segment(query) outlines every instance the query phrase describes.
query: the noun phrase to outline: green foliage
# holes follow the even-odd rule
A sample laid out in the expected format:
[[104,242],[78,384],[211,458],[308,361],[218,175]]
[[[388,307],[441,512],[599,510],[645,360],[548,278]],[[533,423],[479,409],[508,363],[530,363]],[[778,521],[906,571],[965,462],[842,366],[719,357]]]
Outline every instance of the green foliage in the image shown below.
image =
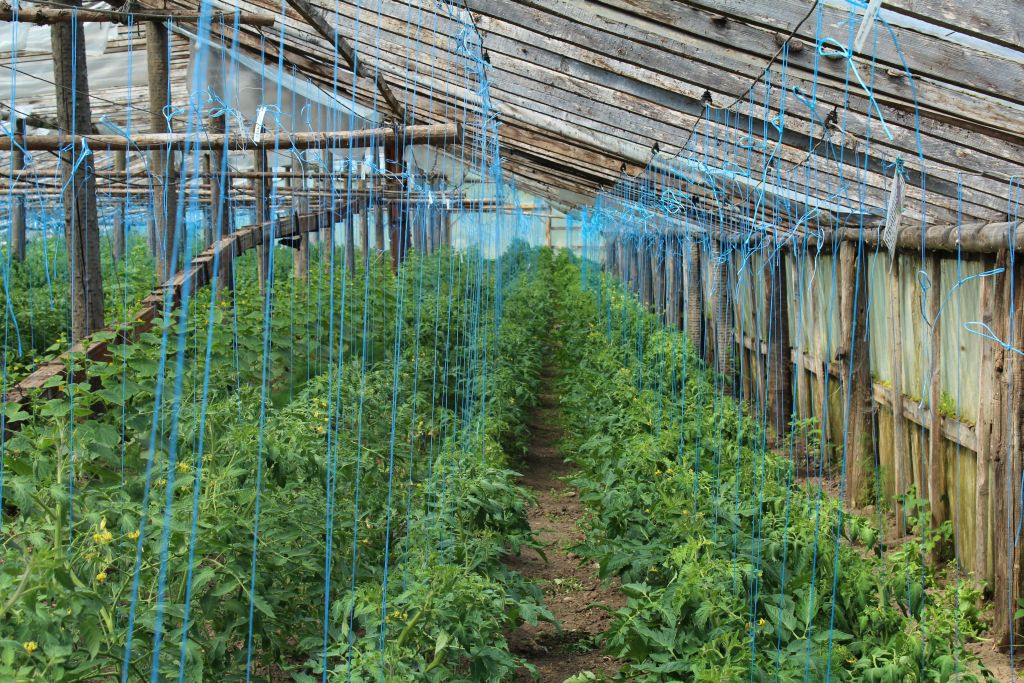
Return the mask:
[[[430,258],[411,255],[398,279],[379,266],[348,279],[326,259],[312,265],[308,286],[288,276],[288,259],[279,259],[269,307],[256,286],[252,257],[240,259],[233,298],[211,302],[210,290],[198,292],[189,311],[128,346],[115,346],[109,361],[78,360],[71,395],[7,414],[21,428],[5,445],[0,580],[0,680],[84,681],[117,679],[131,637],[128,680],[145,680],[155,659],[160,678],[176,679],[182,663],[186,680],[242,680],[247,669],[249,629],[252,633],[252,671],[256,679],[333,680],[376,681],[502,680],[522,663],[508,651],[503,634],[523,621],[551,620],[539,590],[505,568],[500,556],[534,542],[526,519],[524,491],[517,486],[506,454],[522,449],[527,411],[536,399],[551,283],[531,278],[532,253],[504,262],[499,287],[495,264],[470,255],[463,260],[444,253]],[[162,566],[166,584],[163,601],[158,600]]]
[[[875,681],[879,683],[992,680],[967,645],[982,633],[979,587],[945,567],[935,568],[923,560],[952,533],[949,524],[935,531],[920,526],[912,538],[894,551],[883,554],[878,530],[870,521],[845,514],[837,500],[813,487],[798,484],[789,454],[768,451],[761,423],[743,416],[736,403],[723,393],[682,334],[666,329],[622,290],[602,282],[581,290],[579,269],[565,257],[556,264],[558,330],[567,443],[564,448],[581,467],[575,482],[591,512],[585,541],[576,549],[583,557],[599,563],[602,578],[621,577],[628,603],[616,611],[604,644],[608,653],[627,662],[620,677],[638,681]],[[813,447],[820,447],[821,432],[814,423],[800,423],[797,433]]]

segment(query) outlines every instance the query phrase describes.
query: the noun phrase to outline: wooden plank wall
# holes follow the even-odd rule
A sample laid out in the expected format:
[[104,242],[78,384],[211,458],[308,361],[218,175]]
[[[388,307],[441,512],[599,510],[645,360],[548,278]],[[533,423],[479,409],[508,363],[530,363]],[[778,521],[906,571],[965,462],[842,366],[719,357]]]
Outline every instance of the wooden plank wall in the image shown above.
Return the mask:
[[[1005,482],[1020,480],[1019,425],[1022,411],[1012,376],[1016,354],[968,330],[964,323],[984,323],[1015,348],[1022,324],[1010,325],[1011,298],[1021,299],[1021,273],[1011,279],[1006,255],[970,254],[899,252],[893,260],[885,249],[866,246],[858,254],[854,243],[848,253],[863,261],[861,286],[867,289],[866,311],[855,321],[851,276],[831,247],[807,252],[787,250],[782,254],[787,304],[784,311],[769,310],[771,280],[761,253],[722,250],[718,245],[699,244],[699,260],[691,255],[694,245],[679,237],[653,237],[648,233],[639,238],[616,236],[604,252],[613,273],[626,280],[645,303],[644,280],[658,278],[631,265],[636,253],[647,254],[660,239],[670,273],[682,292],[657,301],[677,301],[663,319],[694,334],[693,310],[701,310],[696,347],[716,368],[734,368],[732,392],[762,412],[768,392],[769,350],[779,319],[785,322],[791,361],[793,414],[798,419],[814,418],[823,431],[825,467],[837,481],[845,440],[848,452],[856,452],[845,437],[847,407],[857,402],[850,394],[851,339],[867,346],[870,371],[869,396],[863,397],[870,411],[869,453],[863,473],[847,466],[846,499],[848,508],[864,513],[880,498],[896,523],[889,538],[905,533],[897,495],[911,491],[930,501],[933,524],[952,521],[957,564],[995,590],[997,611],[1007,591],[1018,594],[1019,561],[1010,563],[1011,578],[994,558],[1020,554],[999,537],[1009,519],[1015,527],[1021,514]],[[725,362],[713,358],[725,325],[735,355]],[[815,454],[800,453],[806,476],[813,477],[819,463]],[[995,615],[997,640],[1005,636],[1010,615]],[[699,277],[687,277],[696,259]],[[1002,264],[1003,273],[982,276]],[[689,282],[700,282],[700,293],[693,292]],[[931,410],[937,399],[938,416]]]

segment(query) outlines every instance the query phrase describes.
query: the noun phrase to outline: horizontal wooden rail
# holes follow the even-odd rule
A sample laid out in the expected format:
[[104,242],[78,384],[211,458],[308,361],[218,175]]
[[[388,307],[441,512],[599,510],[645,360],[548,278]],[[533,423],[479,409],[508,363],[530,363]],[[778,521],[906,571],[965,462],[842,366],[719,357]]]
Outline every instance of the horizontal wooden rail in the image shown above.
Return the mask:
[[[406,145],[423,144],[451,144],[461,139],[461,126],[456,123],[446,124],[414,125],[394,128],[378,128],[344,131],[295,133],[278,137],[268,133],[257,142],[247,135],[239,134],[176,133],[140,133],[129,138],[113,134],[83,134],[31,135],[18,138],[18,145],[29,151],[55,151],[72,147],[79,149],[84,144],[95,150],[109,149],[114,150],[183,149],[219,150],[226,149],[234,151],[259,149],[278,150],[325,148],[361,148],[384,144],[398,140]],[[2,136],[0,140],[0,151],[11,151],[15,146],[10,136]]]
[[[71,22],[74,18],[81,22],[107,22],[127,24],[130,20],[135,22],[146,21],[173,21],[195,23],[203,17],[198,14],[146,11],[138,12],[124,12],[112,10],[92,9],[72,9],[41,7],[21,7],[16,15],[12,6],[8,3],[2,3],[0,7],[0,21],[28,23],[46,25]],[[246,12],[235,13],[215,12],[207,16],[211,20],[222,20],[227,23],[238,21],[239,25],[267,27],[275,26],[276,20],[275,15]]]

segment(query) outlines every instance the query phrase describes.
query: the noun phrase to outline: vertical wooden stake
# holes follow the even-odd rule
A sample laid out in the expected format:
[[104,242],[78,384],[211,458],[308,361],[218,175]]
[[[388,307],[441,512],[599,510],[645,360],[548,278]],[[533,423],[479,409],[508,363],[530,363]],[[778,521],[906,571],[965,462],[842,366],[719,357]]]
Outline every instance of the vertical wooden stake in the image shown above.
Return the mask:
[[[218,242],[229,234],[233,228],[231,221],[230,182],[226,164],[227,154],[226,147],[213,147],[210,151],[210,218],[213,242]],[[234,249],[221,250],[217,271],[217,291],[230,290],[234,288],[234,272],[232,266],[234,258]],[[220,59],[214,59],[211,54],[207,78],[211,92],[226,100],[223,69]],[[225,116],[211,116],[207,120],[207,129],[212,134],[224,133],[226,128]]]
[[681,266],[680,255],[678,251],[679,240],[674,236],[668,236],[665,253],[666,265],[666,325],[673,330],[679,330],[681,321],[681,307],[680,303],[682,287]]
[[[999,383],[993,392],[993,422],[991,436],[992,488],[992,552],[994,569],[993,592],[994,613],[992,629],[997,648],[1006,649],[1009,645],[1016,606],[1014,599],[1014,577],[1018,552],[1014,547],[1014,502],[1019,484],[1012,476],[1012,441],[1011,436],[1015,397],[1020,390],[1018,379],[1020,364],[1015,353],[1007,353],[1000,347],[996,351],[996,378]],[[1010,267],[1008,257],[1000,252],[1000,260],[1008,265],[1006,272],[1000,276],[993,314],[993,325],[1003,325],[1012,346],[1020,334],[1011,318],[1013,312],[1013,299],[1010,289],[1020,291],[1019,281]]]
[[905,451],[906,441],[905,417],[903,413],[903,401],[902,372],[903,368],[902,317],[900,287],[900,258],[896,254],[892,260],[887,278],[890,330],[890,362],[892,374],[892,406],[894,445],[893,451],[894,461],[896,531],[898,539],[904,536],[906,532],[903,506],[899,498],[907,492]]
[[354,210],[355,206],[354,203],[349,204],[346,197],[346,203],[345,212],[346,216],[345,221],[345,258],[346,270],[349,276],[354,276],[355,272],[355,251]]
[[374,225],[374,244],[376,253],[381,256],[385,251],[385,228],[384,205],[380,198],[374,198],[374,212],[375,216]]
[[216,190],[213,189],[216,182],[213,176],[212,155],[210,152],[202,153],[201,161],[202,171],[205,180],[204,184],[210,193],[211,200],[208,207],[207,217],[204,222],[203,231],[204,242],[207,248],[213,245],[215,238],[215,227],[217,207],[213,200],[216,196]]
[[722,251],[720,243],[716,240],[711,239],[712,257],[715,279],[714,290],[715,343],[715,360],[718,371],[730,387],[734,385],[735,368],[733,354],[734,335],[732,323],[733,316],[730,310],[729,287],[729,265],[726,261],[727,257]]
[[[931,284],[928,300],[928,316],[932,324],[929,342],[930,364],[926,370],[930,373],[929,396],[930,419],[928,461],[929,472],[928,481],[928,499],[930,503],[932,528],[937,528],[945,518],[942,501],[942,495],[945,490],[944,466],[942,461],[941,366],[942,362],[941,323],[939,316],[942,294],[940,258],[933,254],[928,257],[928,267]],[[938,547],[934,559],[938,560]]]
[[269,238],[267,195],[268,182],[266,177],[267,167],[267,155],[265,149],[261,147],[253,150],[254,160],[254,166],[257,176],[253,182],[256,210],[256,222],[261,226],[260,235],[260,244],[256,247],[257,269],[257,276],[261,294],[267,294],[268,266],[268,250],[273,246],[268,244]]
[[[80,149],[69,149],[62,153],[62,197],[68,264],[68,271],[71,275],[72,345],[104,326],[104,297],[100,255],[101,248],[97,210],[95,202],[95,180],[93,155],[86,155],[76,164]],[[73,133],[87,133],[93,129],[89,94],[84,32],[82,23],[74,19],[69,22],[59,22],[51,25],[51,40],[56,91],[56,119],[61,129]],[[71,4],[77,7],[80,0],[70,0]]]
[[[114,210],[111,232],[112,251],[115,260],[124,259],[126,252],[126,205],[129,198],[126,194],[118,203]],[[114,172],[125,172],[127,164],[127,155],[125,151],[121,150],[114,153]]]
[[[10,240],[12,253],[15,260],[21,262],[25,261],[27,236],[26,231],[26,203],[24,194],[17,194],[12,197],[11,218],[11,236]],[[17,175],[24,167],[24,154],[19,147],[13,146],[11,154],[11,167],[13,175]],[[26,128],[25,119],[17,119],[15,123],[15,135],[24,139]]]
[[545,243],[546,247],[551,248],[552,246],[552,219],[550,215],[547,218],[545,228]]
[[690,242],[685,271],[686,318],[685,322],[687,334],[697,354],[701,354],[701,337],[703,310],[703,293],[701,279],[701,260],[699,244]]
[[[168,280],[176,271],[175,241],[177,218],[177,173],[174,152],[156,149],[151,152],[150,168],[152,173],[159,183],[154,195],[154,212],[156,220],[156,231],[158,267],[162,280]],[[146,40],[150,121],[151,131],[155,133],[173,132],[164,111],[169,105],[169,69],[168,65],[169,41],[167,28],[162,21],[146,21]]]
[[767,403],[770,426],[780,438],[787,433],[793,413],[793,369],[789,333],[789,305],[786,255],[780,248],[768,257],[765,272],[765,293],[766,311],[769,321],[767,328],[768,337],[767,370]]
[[863,502],[870,489],[874,449],[873,425],[871,417],[872,390],[867,328],[867,274],[866,259],[860,251],[860,244],[846,240],[840,245],[838,280],[847,294],[841,299],[844,310],[840,315],[842,339],[838,343],[841,355],[844,389],[844,405],[848,407],[846,418],[845,452],[846,482],[846,504],[853,509]]

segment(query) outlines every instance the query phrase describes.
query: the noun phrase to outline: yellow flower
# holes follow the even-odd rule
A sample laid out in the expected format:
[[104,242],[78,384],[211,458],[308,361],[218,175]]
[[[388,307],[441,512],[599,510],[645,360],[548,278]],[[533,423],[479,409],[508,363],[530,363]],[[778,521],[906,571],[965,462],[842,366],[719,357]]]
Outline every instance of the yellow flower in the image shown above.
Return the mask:
[[176,468],[179,473],[187,473],[191,467],[185,462],[183,461],[178,463]]
[[107,576],[106,572],[102,571],[95,576],[96,583],[102,583],[106,581],[107,577]]
[[157,479],[156,486],[161,487],[166,486],[167,482],[167,480],[163,478],[162,478],[158,480]]
[[661,476],[662,472],[660,469],[656,469],[654,474],[656,475],[654,476]]
[[139,530],[135,530],[127,534],[128,539],[133,541],[138,539],[140,535],[140,531]]
[[23,643],[23,647],[26,652],[30,654],[34,652],[38,649],[38,645],[36,641],[28,641]]
[[849,664],[855,664],[857,660],[854,657],[850,657],[846,659],[846,662]]
[[766,622],[764,618],[759,618],[757,623],[758,623],[759,626],[763,626]]

